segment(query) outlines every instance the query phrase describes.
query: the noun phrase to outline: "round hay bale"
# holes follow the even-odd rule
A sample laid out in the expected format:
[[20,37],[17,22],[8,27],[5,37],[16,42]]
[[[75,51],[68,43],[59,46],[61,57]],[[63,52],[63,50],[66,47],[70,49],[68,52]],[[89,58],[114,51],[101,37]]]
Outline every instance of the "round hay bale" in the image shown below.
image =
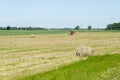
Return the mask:
[[33,34],[30,35],[31,38],[35,38],[35,35]]
[[88,56],[92,56],[94,52],[93,48],[92,48],[89,46],[81,46],[77,48],[76,52],[76,56],[80,56],[83,57]]

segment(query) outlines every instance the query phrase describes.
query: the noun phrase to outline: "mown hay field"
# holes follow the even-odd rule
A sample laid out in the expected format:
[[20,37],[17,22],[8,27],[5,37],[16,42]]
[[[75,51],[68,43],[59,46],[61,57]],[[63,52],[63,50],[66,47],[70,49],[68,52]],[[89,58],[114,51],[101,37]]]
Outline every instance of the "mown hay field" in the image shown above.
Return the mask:
[[77,47],[80,45],[88,45],[94,48],[95,50],[95,55],[112,54],[120,54],[120,32],[77,32],[76,34],[72,36],[68,35],[68,33],[61,34],[57,34],[45,35],[44,34],[40,35],[35,35],[35,38],[31,38],[30,35],[11,35],[13,36],[6,35],[1,35],[0,38],[0,80],[13,80],[15,79],[24,77],[29,75],[33,75],[39,73],[45,72],[49,70],[57,68],[60,66],[66,65],[73,62],[80,60],[80,58],[75,56],[75,52]]

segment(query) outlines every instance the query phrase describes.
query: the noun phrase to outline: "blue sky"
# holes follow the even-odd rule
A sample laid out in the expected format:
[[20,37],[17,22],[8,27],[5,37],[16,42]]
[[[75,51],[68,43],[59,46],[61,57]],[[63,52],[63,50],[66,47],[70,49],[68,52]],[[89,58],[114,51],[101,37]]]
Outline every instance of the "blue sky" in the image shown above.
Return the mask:
[[80,25],[81,28],[85,28],[90,25],[91,25],[96,28],[105,28],[107,24],[115,22],[120,22],[120,0],[0,0],[0,26],[4,26],[4,27],[9,25],[12,26],[24,26],[49,27],[47,28],[52,27],[60,28],[67,27],[72,28],[78,25]]

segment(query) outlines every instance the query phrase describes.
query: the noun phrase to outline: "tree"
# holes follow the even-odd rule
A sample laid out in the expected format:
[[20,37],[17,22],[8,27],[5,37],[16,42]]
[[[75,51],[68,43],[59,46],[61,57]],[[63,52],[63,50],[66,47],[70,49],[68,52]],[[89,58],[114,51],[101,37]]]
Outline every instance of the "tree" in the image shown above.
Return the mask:
[[112,24],[108,24],[106,29],[112,30]]
[[7,30],[10,30],[11,27],[9,26],[7,26]]
[[73,29],[78,30],[80,29],[80,28],[79,24],[78,26],[77,26]]
[[108,30],[120,30],[120,22],[118,23],[108,24],[106,28]]
[[92,28],[92,26],[90,24],[88,27],[88,30],[91,30]]

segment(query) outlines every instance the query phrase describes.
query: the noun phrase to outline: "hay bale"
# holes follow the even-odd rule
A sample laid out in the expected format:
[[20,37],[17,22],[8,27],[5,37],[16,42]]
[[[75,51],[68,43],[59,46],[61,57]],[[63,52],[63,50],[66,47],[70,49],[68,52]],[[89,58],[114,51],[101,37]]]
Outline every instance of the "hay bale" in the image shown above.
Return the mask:
[[85,57],[86,56],[92,56],[94,52],[93,48],[92,48],[89,46],[81,46],[77,48],[76,55],[77,56]]
[[30,35],[31,38],[35,38],[35,35],[33,34]]

